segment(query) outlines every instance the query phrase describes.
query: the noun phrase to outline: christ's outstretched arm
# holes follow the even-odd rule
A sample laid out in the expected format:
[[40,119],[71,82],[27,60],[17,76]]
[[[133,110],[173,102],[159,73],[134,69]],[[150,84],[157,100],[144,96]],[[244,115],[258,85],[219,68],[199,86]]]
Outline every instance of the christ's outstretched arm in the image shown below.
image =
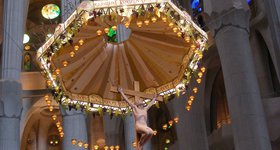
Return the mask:
[[118,87],[118,90],[121,94],[124,99],[129,105],[131,108],[136,108],[136,105],[130,101],[124,93],[122,88],[120,87]]
[[145,108],[147,110],[149,110],[151,106],[153,106],[155,103],[157,96],[156,94],[155,94],[152,100]]

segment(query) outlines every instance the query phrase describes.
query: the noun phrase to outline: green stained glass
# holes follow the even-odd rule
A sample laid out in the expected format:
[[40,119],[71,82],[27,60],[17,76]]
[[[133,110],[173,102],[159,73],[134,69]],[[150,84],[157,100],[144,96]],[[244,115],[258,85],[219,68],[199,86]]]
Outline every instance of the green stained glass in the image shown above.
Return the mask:
[[108,38],[108,42],[115,42],[115,43],[118,41],[117,38],[116,34],[117,36],[117,31],[113,30],[112,27],[109,29],[108,35],[107,33]]

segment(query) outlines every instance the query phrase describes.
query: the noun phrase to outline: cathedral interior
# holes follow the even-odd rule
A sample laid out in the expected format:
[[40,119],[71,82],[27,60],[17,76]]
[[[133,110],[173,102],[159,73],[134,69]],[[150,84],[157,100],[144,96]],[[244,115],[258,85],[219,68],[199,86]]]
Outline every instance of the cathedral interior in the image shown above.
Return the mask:
[[134,150],[137,146],[133,112],[113,88],[119,86],[125,88],[132,101],[140,98],[147,105],[152,94],[157,94],[161,97],[148,111],[148,125],[153,131],[153,138],[145,144],[144,150],[280,150],[280,0],[89,0],[0,0],[0,72],[0,150]]

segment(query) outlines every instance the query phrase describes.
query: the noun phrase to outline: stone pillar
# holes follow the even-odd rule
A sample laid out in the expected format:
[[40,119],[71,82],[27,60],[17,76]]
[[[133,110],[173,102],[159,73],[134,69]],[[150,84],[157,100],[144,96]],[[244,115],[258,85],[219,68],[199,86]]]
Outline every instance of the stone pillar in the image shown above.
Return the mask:
[[222,66],[223,73],[224,77],[229,109],[232,121],[232,126],[234,139],[235,149],[240,150],[271,150],[270,140],[268,135],[266,122],[263,109],[263,105],[261,99],[256,74],[254,67],[251,49],[249,41],[249,20],[250,14],[245,0],[218,0],[220,1],[210,0],[212,11],[208,10],[208,14],[212,17],[210,28],[214,34],[215,39]]
[[77,6],[79,6],[79,5],[82,0],[61,0],[61,12],[62,12],[61,14],[62,22],[66,21],[69,16],[76,10]]
[[280,70],[277,68],[280,68],[280,62],[278,58],[280,57],[280,30],[279,26],[280,18],[280,11],[279,9],[280,5],[280,1],[278,0],[266,0],[262,2],[265,4],[266,13],[266,16],[268,20],[270,29],[271,35],[272,40],[271,41],[275,50],[275,56],[270,56],[274,59],[272,60],[275,60],[274,63],[278,77],[279,80],[280,78]]
[[125,150],[131,150],[136,149],[133,146],[133,142],[135,142],[136,136],[135,126],[135,122],[133,114],[131,113],[132,114],[128,114],[125,116],[124,123],[124,128],[125,144]]
[[119,115],[118,117],[114,116],[112,118],[108,115],[107,114],[103,116],[103,120],[105,136],[106,145],[110,147],[110,146],[114,146],[119,145],[121,150],[122,148],[123,150],[123,143],[122,145],[123,139],[122,132],[123,128],[122,128],[123,126],[121,117]]
[[[194,77],[193,77],[189,86],[189,88],[186,93],[171,101],[167,104],[167,106],[170,111],[172,118],[177,117],[179,117],[179,122],[176,124],[174,126],[176,130],[177,138],[176,143],[169,148],[173,150],[177,149],[192,150],[208,150],[208,145],[206,129],[204,111],[204,96],[203,98],[204,93],[205,81],[203,76],[202,82],[199,86],[197,84]],[[196,96],[195,97],[195,99],[192,104],[191,110],[188,112],[185,108],[190,95]],[[193,86],[198,88],[198,93],[193,95],[192,90]]]
[[24,15],[26,12],[25,2],[20,0],[4,0],[4,9],[3,24],[4,28],[3,33],[3,46],[1,64],[0,95],[0,150],[20,150],[20,117],[22,109],[21,94],[21,86],[20,79],[22,51],[23,47],[23,36],[24,30],[23,26],[25,25],[24,19]]
[[63,150],[85,150],[85,148],[72,145],[71,141],[73,140],[71,139],[76,139],[77,141],[81,141],[84,143],[88,143],[88,139],[86,121],[86,117],[84,113],[79,110],[77,111],[72,109],[71,111],[66,110],[62,110],[62,108],[60,109],[63,117],[63,128],[64,134],[63,143]]

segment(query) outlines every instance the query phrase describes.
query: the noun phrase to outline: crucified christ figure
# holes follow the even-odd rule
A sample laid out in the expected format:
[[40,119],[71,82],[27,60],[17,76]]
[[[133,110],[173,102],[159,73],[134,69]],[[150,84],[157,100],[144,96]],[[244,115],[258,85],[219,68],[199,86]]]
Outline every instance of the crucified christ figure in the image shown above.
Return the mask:
[[143,103],[139,101],[140,102],[136,102],[135,101],[136,105],[130,101],[124,93],[122,88],[118,88],[119,93],[120,92],[124,99],[129,105],[132,108],[134,116],[135,122],[135,127],[137,135],[140,138],[137,144],[137,150],[143,150],[143,147],[145,143],[146,143],[152,138],[153,134],[153,130],[147,126],[147,112],[152,105],[154,104],[157,97],[156,94],[150,103],[149,103],[145,108]]

